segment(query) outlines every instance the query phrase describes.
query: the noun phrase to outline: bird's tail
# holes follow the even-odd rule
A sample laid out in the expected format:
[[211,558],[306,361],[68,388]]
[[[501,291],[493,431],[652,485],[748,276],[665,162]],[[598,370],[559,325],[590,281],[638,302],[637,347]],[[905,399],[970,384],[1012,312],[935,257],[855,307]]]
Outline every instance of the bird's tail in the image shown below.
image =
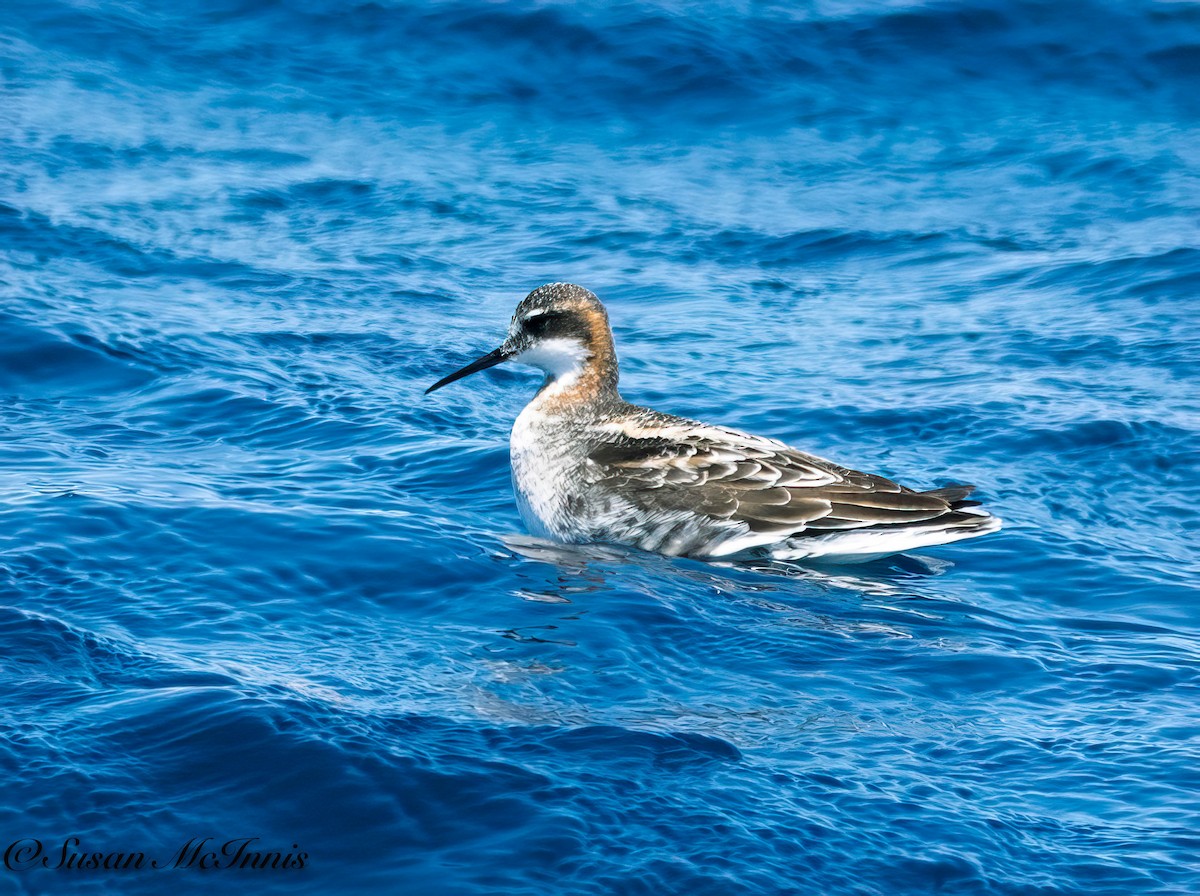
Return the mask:
[[965,500],[975,489],[975,485],[952,485],[921,492],[921,494],[939,498],[949,503],[952,509],[957,510],[967,507],[979,506],[981,502]]

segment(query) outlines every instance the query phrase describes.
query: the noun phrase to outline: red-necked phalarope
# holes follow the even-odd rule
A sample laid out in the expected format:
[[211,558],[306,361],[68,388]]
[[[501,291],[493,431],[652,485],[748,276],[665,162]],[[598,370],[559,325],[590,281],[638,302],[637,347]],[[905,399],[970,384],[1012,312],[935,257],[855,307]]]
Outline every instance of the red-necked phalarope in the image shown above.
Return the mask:
[[851,470],[773,440],[654,411],[625,402],[618,393],[618,365],[606,310],[594,294],[576,285],[557,283],[538,288],[518,304],[503,345],[429,387],[426,393],[507,360],[538,367],[547,375],[538,393],[517,418],[511,434],[512,479],[522,517],[532,534],[568,543],[610,542],[667,554],[708,558],[748,555],[790,560],[810,558],[855,562],[987,534],[1001,528],[1001,521],[966,499],[973,486],[952,486],[919,493],[882,477]]

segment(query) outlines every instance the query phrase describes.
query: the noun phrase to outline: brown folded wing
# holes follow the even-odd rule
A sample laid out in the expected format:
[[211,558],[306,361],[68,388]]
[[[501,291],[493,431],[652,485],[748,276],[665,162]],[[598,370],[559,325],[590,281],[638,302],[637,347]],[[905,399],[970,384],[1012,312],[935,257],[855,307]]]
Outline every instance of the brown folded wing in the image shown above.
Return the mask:
[[677,421],[686,425],[669,427],[669,435],[639,437],[618,433],[588,454],[600,481],[619,490],[647,512],[687,510],[721,520],[744,523],[751,532],[781,535],[818,534],[829,531],[895,525],[911,525],[933,520],[970,504],[962,500],[972,487],[959,485],[921,494],[882,477],[854,471],[772,441],[728,430]]

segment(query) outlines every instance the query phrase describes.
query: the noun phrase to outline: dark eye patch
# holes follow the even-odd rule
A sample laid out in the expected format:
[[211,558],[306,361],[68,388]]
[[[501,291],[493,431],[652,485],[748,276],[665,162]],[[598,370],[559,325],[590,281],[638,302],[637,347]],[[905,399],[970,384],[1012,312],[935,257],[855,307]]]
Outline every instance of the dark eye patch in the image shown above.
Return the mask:
[[531,336],[544,338],[571,335],[578,330],[576,316],[570,313],[550,311],[526,319],[523,324],[523,329]]

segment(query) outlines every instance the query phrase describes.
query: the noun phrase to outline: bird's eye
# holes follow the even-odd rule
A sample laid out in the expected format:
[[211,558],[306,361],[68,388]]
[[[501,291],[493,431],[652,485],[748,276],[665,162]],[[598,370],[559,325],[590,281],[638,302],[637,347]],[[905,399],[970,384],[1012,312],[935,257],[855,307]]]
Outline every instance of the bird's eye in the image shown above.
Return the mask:
[[524,331],[533,336],[541,336],[555,331],[560,328],[566,315],[555,312],[546,312],[526,318],[522,324]]

